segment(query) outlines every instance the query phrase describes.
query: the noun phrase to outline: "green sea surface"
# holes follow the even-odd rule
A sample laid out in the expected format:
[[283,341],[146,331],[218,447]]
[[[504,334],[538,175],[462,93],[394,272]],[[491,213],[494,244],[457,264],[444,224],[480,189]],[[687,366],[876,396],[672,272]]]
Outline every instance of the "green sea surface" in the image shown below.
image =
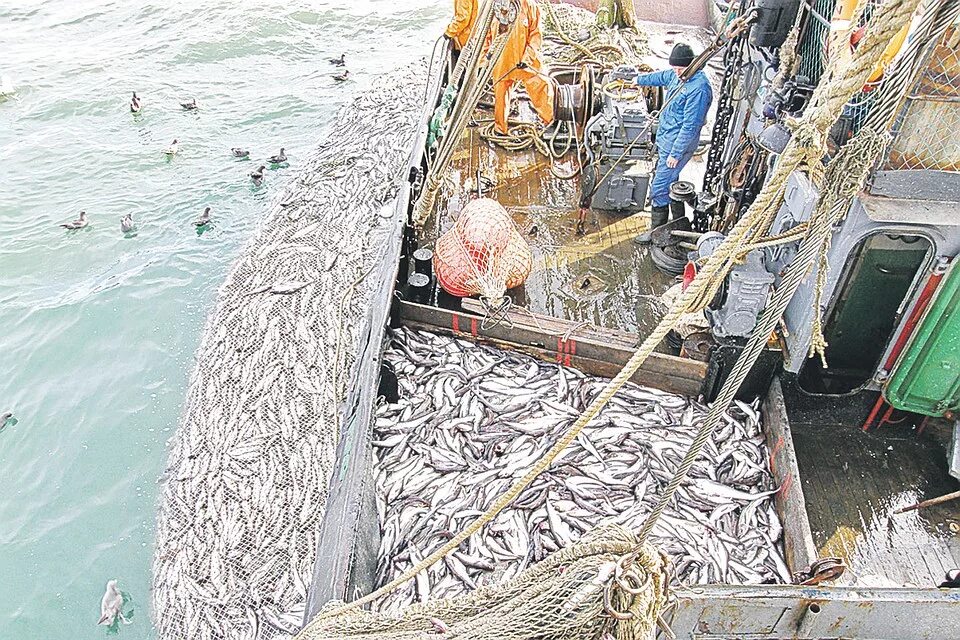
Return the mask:
[[[250,240],[275,196],[328,130],[333,114],[393,69],[429,54],[453,5],[439,0],[276,1],[272,0],[116,1],[94,0],[0,1],[0,85],[5,76],[17,89],[13,97],[0,98],[0,411],[16,416],[0,433],[0,640],[84,640],[116,634],[132,640],[153,638],[149,602],[158,480],[165,467],[167,442],[176,430],[201,332],[229,266]],[[131,599],[132,623],[112,631],[96,624],[106,581],[115,578]],[[253,188],[247,173],[285,146],[290,166],[269,171],[262,189]],[[335,84],[328,59],[345,52],[351,80]],[[74,233],[57,227],[84,209],[91,227]],[[214,224],[200,235],[191,222],[206,205],[213,208]],[[119,219],[132,212],[139,229],[129,238],[120,233]],[[143,113],[134,117],[127,107],[132,90],[143,98]],[[234,145],[251,149],[251,161],[234,160],[229,151]],[[183,112],[178,101],[196,96],[202,109]],[[161,153],[177,137],[181,152],[169,160]]]

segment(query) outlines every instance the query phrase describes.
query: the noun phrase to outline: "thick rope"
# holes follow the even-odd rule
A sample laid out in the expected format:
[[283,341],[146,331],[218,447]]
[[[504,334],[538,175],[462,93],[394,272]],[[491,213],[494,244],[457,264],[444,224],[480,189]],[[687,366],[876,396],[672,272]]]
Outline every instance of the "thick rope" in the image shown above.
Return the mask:
[[505,48],[513,28],[517,28],[516,21],[511,28],[496,36],[491,45],[489,52],[485,57],[487,64],[481,68],[479,75],[475,78],[470,73],[461,91],[455,108],[450,127],[443,139],[434,164],[424,186],[424,190],[414,207],[413,220],[414,224],[422,224],[427,218],[435,205],[437,194],[442,183],[442,178],[453,155],[454,150],[466,128],[484,90],[491,79],[494,67]]
[[[466,528],[409,570],[375,591],[350,603],[320,613],[304,630],[308,631],[319,621],[342,615],[363,606],[403,585],[453,551],[492,520],[558,457],[634,374],[693,303],[706,293],[718,289],[746,239],[760,235],[764,221],[767,229],[781,201],[788,175],[800,167],[816,169],[825,148],[827,131],[840,114],[844,105],[862,86],[891,39],[901,27],[909,21],[920,0],[888,0],[873,17],[867,34],[839,80],[818,86],[811,103],[798,125],[772,176],[750,208],[654,330],[644,341],[621,371],[604,388],[569,429],[524,476],[517,481]],[[709,416],[722,416],[736,391],[730,381],[745,376],[748,359],[759,354],[745,348],[705,423],[670,483],[641,529],[639,539],[643,543],[697,458],[717,421]],[[811,226],[811,237],[815,239],[831,232],[830,219],[834,210],[843,210],[842,203],[834,199],[828,215],[818,216],[821,222]],[[763,314],[749,346],[770,336],[762,330],[770,320],[780,320],[771,312]],[[858,157],[882,152],[883,144],[861,142],[862,150]],[[819,248],[814,241],[800,243],[804,254],[794,259],[797,264]],[[844,172],[829,177],[851,183],[860,176],[845,166]],[[798,268],[788,270],[788,275],[801,281],[806,271]],[[849,161],[851,151],[831,163],[832,168]],[[865,135],[859,139],[884,141],[881,137]],[[781,283],[785,295],[791,285]],[[872,163],[861,172],[863,180]]]
[[484,41],[493,19],[493,0],[484,0],[478,13],[477,19],[466,44],[463,48],[449,80],[449,86],[458,87],[467,69],[476,69],[482,52]]

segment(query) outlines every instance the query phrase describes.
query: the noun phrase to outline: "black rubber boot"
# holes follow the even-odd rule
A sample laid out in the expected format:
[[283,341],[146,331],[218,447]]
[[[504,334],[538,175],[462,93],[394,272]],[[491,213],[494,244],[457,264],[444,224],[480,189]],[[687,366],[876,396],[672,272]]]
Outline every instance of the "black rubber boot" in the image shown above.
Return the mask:
[[652,232],[658,227],[668,222],[669,216],[669,206],[655,206],[651,208],[650,220],[650,227],[646,232],[642,233],[635,238],[635,243],[643,245],[651,243]]

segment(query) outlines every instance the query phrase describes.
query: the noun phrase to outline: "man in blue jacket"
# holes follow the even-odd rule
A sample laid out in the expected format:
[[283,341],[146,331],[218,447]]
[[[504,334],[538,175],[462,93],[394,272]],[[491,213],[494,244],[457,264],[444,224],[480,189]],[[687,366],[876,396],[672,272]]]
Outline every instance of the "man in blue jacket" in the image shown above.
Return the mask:
[[[700,134],[713,98],[712,89],[704,71],[698,71],[681,84],[680,76],[695,58],[691,47],[684,43],[676,43],[668,59],[671,69],[638,75],[635,83],[641,86],[661,86],[666,88],[665,95],[669,102],[659,115],[656,139],[658,159],[650,191],[652,208],[650,231],[667,222],[669,218],[669,186],[679,178],[681,171],[693,155],[699,143]],[[651,240],[649,231],[636,238],[639,243],[647,243]]]

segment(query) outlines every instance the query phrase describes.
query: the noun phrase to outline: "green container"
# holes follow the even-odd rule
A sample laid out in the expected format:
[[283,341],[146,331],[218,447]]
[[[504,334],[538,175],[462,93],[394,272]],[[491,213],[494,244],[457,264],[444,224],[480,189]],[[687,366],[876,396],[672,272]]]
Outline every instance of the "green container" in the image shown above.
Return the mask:
[[884,395],[888,403],[897,409],[933,416],[940,416],[960,409],[960,269],[954,264],[943,280],[923,319],[898,362],[884,390]]

